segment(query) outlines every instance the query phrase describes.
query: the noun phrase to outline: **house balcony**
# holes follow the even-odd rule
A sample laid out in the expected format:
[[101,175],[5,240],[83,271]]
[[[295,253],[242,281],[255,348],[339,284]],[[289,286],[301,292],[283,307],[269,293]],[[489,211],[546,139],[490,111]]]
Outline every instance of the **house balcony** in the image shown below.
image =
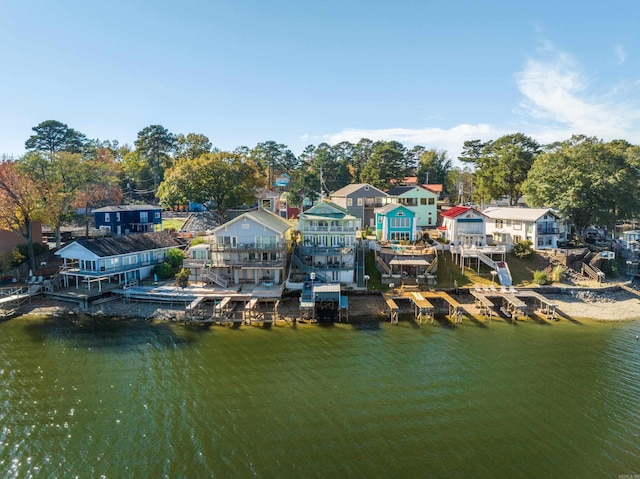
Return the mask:
[[307,225],[302,227],[300,231],[303,233],[329,232],[338,232],[354,234],[355,235],[356,230],[355,226],[351,227],[343,226],[313,226]]
[[543,226],[537,226],[536,229],[536,233],[539,235],[555,235],[559,234],[559,228],[557,227]]
[[126,265],[119,265],[114,267],[104,268],[97,270],[80,269],[77,264],[68,264],[60,266],[59,273],[62,274],[81,275],[91,277],[97,277],[122,273],[139,269],[145,267],[150,267],[164,262],[164,259],[160,259],[156,260],[152,260]]
[[284,260],[261,260],[239,259],[227,259],[217,260],[215,259],[205,264],[206,267],[219,268],[238,268],[249,269],[253,268],[268,269],[278,269],[283,268],[285,263]]
[[300,254],[310,256],[335,255],[351,255],[355,253],[354,246],[346,246],[342,245],[330,247],[324,246],[300,246]]
[[287,244],[283,242],[279,242],[274,244],[258,245],[251,243],[238,243],[237,245],[221,244],[216,244],[212,245],[212,250],[216,252],[243,252],[258,251],[262,252],[267,251],[271,252],[286,251]]

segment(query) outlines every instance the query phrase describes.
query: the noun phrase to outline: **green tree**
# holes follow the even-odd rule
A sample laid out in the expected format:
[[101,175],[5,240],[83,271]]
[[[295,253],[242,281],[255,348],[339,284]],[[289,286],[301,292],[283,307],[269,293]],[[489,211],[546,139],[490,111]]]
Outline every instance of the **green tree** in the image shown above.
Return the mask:
[[123,190],[131,203],[140,198],[147,200],[151,200],[155,195],[155,191],[153,188],[153,173],[149,164],[141,155],[138,151],[130,151],[124,155],[120,164],[120,177]]
[[25,149],[45,152],[52,154],[59,151],[66,151],[72,153],[80,153],[83,149],[87,141],[85,135],[69,127],[65,124],[54,120],[46,120],[31,129],[36,133],[26,140],[25,145]]
[[158,196],[162,204],[166,206],[172,206],[192,201],[208,205],[219,213],[222,217],[226,217],[226,212],[230,207],[245,204],[253,204],[255,200],[255,190],[259,183],[258,168],[254,162],[242,158],[239,154],[221,151],[203,155],[193,160],[182,159],[177,162],[168,170],[165,178],[158,191]]
[[393,141],[387,142],[376,142],[373,149],[371,156],[364,167],[361,177],[363,181],[383,190],[389,189],[395,180],[401,180],[405,177],[403,168],[404,162],[404,146],[398,142]]
[[462,167],[453,167],[447,174],[445,188],[452,196],[452,201],[459,204],[464,204],[473,201],[474,174],[468,166]]
[[447,175],[452,166],[451,160],[447,158],[447,151],[437,151],[432,149],[423,151],[419,158],[418,163],[417,175],[419,184],[424,184],[428,183],[433,184],[441,184],[446,185]]
[[173,248],[166,252],[165,261],[170,264],[172,268],[176,268],[182,265],[184,260],[184,256],[183,251],[177,248]]
[[532,206],[547,206],[557,208],[563,216],[569,218],[579,231],[592,224],[604,225],[614,229],[616,221],[630,219],[640,213],[640,202],[638,192],[640,174],[635,164],[636,147],[619,140],[606,143],[594,137],[576,135],[570,139],[539,155],[534,162],[524,187],[527,202]]
[[536,156],[541,150],[540,145],[533,139],[521,133],[504,135],[499,139],[482,144],[479,139],[464,143],[463,155],[459,159],[465,162],[474,163],[475,169],[476,191],[480,198],[486,201],[508,196],[510,206],[515,206],[523,193],[522,188],[524,182]]
[[159,183],[162,179],[165,171],[171,164],[171,160],[170,153],[172,150],[174,140],[172,135],[167,129],[160,125],[151,125],[138,132],[137,138],[134,144],[141,157],[147,161],[153,174],[153,188],[156,192]]
[[349,166],[349,170],[351,175],[351,183],[363,183],[362,177],[362,173],[373,152],[374,143],[371,139],[361,138],[358,143],[354,145],[352,156],[352,161]]
[[174,155],[176,159],[194,159],[204,154],[211,152],[213,147],[208,137],[202,134],[189,133],[186,136],[182,134],[178,134],[174,136],[173,149],[174,147]]
[[277,143],[273,141],[258,143],[249,153],[249,158],[261,167],[265,177],[265,187],[269,189],[273,187],[275,175],[281,173],[287,173],[293,170],[297,165],[297,160],[294,154],[290,151],[286,145]]

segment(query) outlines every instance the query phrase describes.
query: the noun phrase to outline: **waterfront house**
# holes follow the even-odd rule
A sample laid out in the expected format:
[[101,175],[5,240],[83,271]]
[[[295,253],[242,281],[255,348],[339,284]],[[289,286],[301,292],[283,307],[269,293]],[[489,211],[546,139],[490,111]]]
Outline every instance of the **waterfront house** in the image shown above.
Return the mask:
[[[247,211],[212,230],[212,243],[208,245],[199,245],[191,249],[193,253],[188,261],[188,267],[194,267],[199,259],[202,262],[200,276],[203,280],[225,287],[231,284],[250,283],[268,285],[279,285],[284,281],[288,246],[292,224],[278,215],[264,209]],[[209,256],[205,262],[206,250],[209,245]]]
[[434,227],[437,225],[437,194],[430,190],[419,186],[398,186],[387,191],[388,198],[387,201],[403,205],[415,212],[416,216],[417,227],[421,228]]
[[445,210],[441,213],[442,219],[442,225],[437,228],[440,237],[456,246],[486,246],[485,222],[487,218],[484,214],[474,208],[462,206],[455,206],[447,210]]
[[566,228],[558,215],[548,208],[488,207],[483,212],[486,217],[486,235],[492,237],[494,244],[503,245],[510,249],[513,245],[525,240],[531,241],[533,248],[538,250],[558,248],[558,242],[566,240]]
[[400,241],[415,241],[417,232],[416,219],[416,213],[402,204],[391,203],[375,209],[376,217],[376,236],[379,241],[389,242]]
[[371,185],[363,183],[348,185],[334,192],[330,196],[330,201],[336,205],[347,210],[348,213],[356,218],[356,228],[363,229],[367,227],[375,228],[375,214],[374,209],[384,205],[387,194],[381,190]]
[[91,289],[96,286],[100,292],[103,283],[130,284],[146,278],[150,276],[154,267],[164,262],[167,251],[174,248],[184,248],[184,242],[167,232],[155,232],[91,239],[78,239],[54,253],[64,261],[59,273],[64,287],[71,287]]
[[132,233],[154,232],[162,229],[162,211],[161,207],[152,205],[118,205],[114,206],[108,206],[94,210],[95,225],[96,229],[103,230],[116,235],[124,235]]
[[292,261],[295,267],[308,276],[312,273],[317,280],[332,283],[338,282],[351,285],[355,281],[359,284],[364,276],[364,264],[362,256],[356,263],[356,231],[357,219],[345,209],[331,202],[324,202],[315,205],[301,214],[296,229],[300,235],[300,244],[294,249]]

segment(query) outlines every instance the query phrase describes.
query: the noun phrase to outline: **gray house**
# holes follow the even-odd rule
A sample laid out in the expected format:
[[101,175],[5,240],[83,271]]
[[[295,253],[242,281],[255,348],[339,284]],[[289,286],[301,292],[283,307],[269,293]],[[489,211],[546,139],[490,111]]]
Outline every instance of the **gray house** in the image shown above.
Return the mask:
[[219,226],[212,231],[213,241],[210,245],[210,255],[208,259],[206,248],[196,249],[190,253],[191,259],[186,262],[191,268],[202,267],[201,277],[205,280],[226,287],[230,284],[238,285],[244,283],[279,285],[286,279],[286,263],[289,238],[290,223],[276,214],[263,209],[249,211]]
[[357,228],[362,229],[368,226],[375,229],[375,215],[374,208],[383,206],[386,203],[385,198],[389,195],[381,190],[371,185],[364,183],[348,185],[334,192],[330,196],[331,202],[347,210],[349,214],[356,218],[356,224]]

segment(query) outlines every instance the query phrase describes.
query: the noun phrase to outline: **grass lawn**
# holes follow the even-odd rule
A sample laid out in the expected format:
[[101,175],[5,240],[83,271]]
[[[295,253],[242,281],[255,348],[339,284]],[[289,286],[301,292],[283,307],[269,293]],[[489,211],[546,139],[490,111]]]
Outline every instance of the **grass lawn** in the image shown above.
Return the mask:
[[[472,270],[467,267],[463,275],[460,265],[452,263],[450,252],[440,252],[438,260],[437,281],[436,289],[448,289],[456,287],[469,287],[475,284],[484,284],[489,285],[492,281],[491,270],[485,263],[480,263],[480,273],[477,275],[477,269]],[[522,260],[508,253],[507,260],[512,276],[514,286],[521,286],[530,285],[533,281],[533,273],[536,269],[536,263],[534,259]],[[368,290],[383,291],[388,289],[387,285],[381,284],[381,273],[376,269],[374,252],[368,252],[365,257],[365,273],[371,277],[368,283]]]
[[[491,284],[492,280],[491,270],[488,266],[481,262],[479,275],[476,266],[474,270],[466,266],[464,274],[462,274],[460,265],[452,263],[450,252],[444,252],[439,254],[437,277],[437,288],[454,288],[457,280],[457,287],[468,287],[477,284]],[[512,276],[514,286],[525,286],[533,284],[533,274],[536,269],[536,261],[533,259],[520,259],[511,254],[508,254],[506,260]],[[495,284],[499,284],[497,278]]]
[[169,219],[163,219],[162,222],[162,226],[164,231],[172,229],[179,231],[181,227],[182,227],[186,220],[185,219],[177,218],[173,218]]

